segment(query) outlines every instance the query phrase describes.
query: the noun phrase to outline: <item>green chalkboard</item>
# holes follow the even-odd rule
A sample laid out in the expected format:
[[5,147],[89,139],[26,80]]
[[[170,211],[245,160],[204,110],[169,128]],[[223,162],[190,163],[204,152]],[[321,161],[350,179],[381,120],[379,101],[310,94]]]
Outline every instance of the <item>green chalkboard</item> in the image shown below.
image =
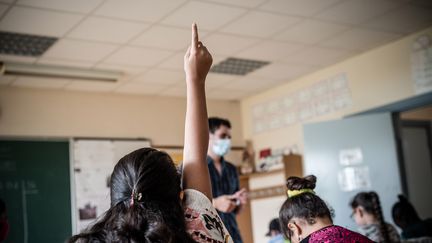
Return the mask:
[[6,203],[10,227],[10,232],[6,243],[31,243],[35,242],[54,243],[64,242],[72,234],[71,217],[71,199],[69,157],[69,143],[65,141],[24,141],[0,140],[0,196]]

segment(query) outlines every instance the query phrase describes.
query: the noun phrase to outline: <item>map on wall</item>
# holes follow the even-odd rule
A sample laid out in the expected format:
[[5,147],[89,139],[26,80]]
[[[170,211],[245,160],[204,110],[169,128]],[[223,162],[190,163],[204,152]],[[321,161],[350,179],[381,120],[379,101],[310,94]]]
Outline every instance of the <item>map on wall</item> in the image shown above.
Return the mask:
[[110,176],[117,161],[125,155],[137,149],[150,146],[150,142],[142,140],[98,140],[80,139],[73,142],[73,160],[75,191],[76,227],[78,233],[96,220],[95,219],[102,215],[110,206],[110,187],[109,189]]
[[413,77],[414,83],[415,93],[418,94],[427,92],[432,91],[432,40],[431,36],[427,35],[421,35],[415,40],[412,46],[411,53],[412,79]]
[[320,81],[312,85],[301,90],[276,99],[255,105],[252,109],[252,117],[254,133],[259,133],[292,125],[345,108],[351,105],[352,101],[351,94],[349,87],[348,80],[345,73],[341,73],[332,77]]

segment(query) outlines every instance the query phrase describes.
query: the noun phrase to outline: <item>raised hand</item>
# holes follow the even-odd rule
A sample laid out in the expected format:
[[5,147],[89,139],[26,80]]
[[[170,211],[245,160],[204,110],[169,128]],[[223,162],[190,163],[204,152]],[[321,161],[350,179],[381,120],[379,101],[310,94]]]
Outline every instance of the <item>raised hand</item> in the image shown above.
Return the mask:
[[186,79],[189,83],[189,81],[204,83],[207,73],[208,73],[212,63],[212,57],[208,50],[199,40],[197,26],[194,22],[192,28],[192,36],[191,45],[188,49],[184,57],[184,68],[186,75]]
[[205,93],[205,79],[212,63],[212,58],[206,47],[199,41],[196,23],[192,27],[192,38],[191,45],[185,55],[184,60],[184,67],[186,75],[186,79],[187,93],[184,148],[183,157],[183,185],[184,189],[194,189],[200,191],[210,199],[212,196],[210,178],[206,159],[209,136],[208,127],[208,122]]

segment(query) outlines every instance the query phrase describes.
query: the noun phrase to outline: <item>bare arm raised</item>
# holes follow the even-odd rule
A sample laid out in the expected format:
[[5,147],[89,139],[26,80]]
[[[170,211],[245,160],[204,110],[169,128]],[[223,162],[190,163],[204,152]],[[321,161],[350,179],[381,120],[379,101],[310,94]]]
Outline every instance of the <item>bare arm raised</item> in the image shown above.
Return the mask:
[[212,57],[205,46],[199,41],[197,27],[195,23],[192,26],[192,37],[191,44],[184,57],[184,68],[186,76],[187,92],[187,103],[185,125],[185,135],[183,157],[183,189],[194,189],[199,191],[206,195],[210,200],[212,196],[210,179],[206,159],[208,143],[208,127],[205,91],[205,79],[212,63]]

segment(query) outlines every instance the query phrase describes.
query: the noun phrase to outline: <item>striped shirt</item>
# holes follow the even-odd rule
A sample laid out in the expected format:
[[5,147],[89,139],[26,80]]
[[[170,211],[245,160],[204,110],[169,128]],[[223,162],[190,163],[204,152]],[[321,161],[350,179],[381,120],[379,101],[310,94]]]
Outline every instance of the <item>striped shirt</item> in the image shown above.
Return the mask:
[[[213,199],[222,195],[229,195],[233,194],[239,190],[239,180],[236,167],[229,162],[224,160],[223,157],[221,160],[222,172],[220,175],[214,164],[214,162],[211,157],[207,156],[208,167],[211,180]],[[242,243],[242,241],[236,220],[236,216],[237,210],[232,211],[234,212],[229,213],[225,213],[218,211],[219,215],[230,234],[234,242],[235,243]]]
[[[376,242],[383,242],[384,238],[380,230],[380,225],[378,224],[369,224],[371,225],[367,225],[360,227],[360,233],[361,233],[366,236],[370,239]],[[386,223],[387,230],[389,234],[390,241],[393,242],[400,242],[400,237],[396,229],[390,224]]]

